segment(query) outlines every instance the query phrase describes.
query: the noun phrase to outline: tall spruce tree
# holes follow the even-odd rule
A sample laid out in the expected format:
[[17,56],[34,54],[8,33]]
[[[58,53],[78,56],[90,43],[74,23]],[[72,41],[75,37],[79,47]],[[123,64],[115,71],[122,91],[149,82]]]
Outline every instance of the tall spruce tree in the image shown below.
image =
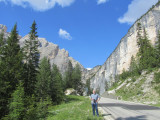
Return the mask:
[[16,23],[14,27],[12,30],[10,35],[7,40],[5,45],[1,48],[1,52],[2,50],[0,57],[1,55],[0,70],[0,82],[1,86],[0,91],[1,97],[0,106],[0,112],[1,116],[2,116],[8,113],[8,99],[12,98],[11,97],[11,95],[15,89],[17,84],[24,78],[22,78],[23,74],[23,62],[22,64],[23,57],[21,49],[19,43],[17,28],[17,27]]
[[3,112],[5,108],[5,106],[7,103],[6,96],[4,95],[8,94],[6,92],[6,88],[7,84],[6,81],[3,80],[3,75],[2,77],[3,71],[2,70],[3,68],[1,63],[1,59],[4,45],[4,34],[3,33],[4,32],[0,33],[0,87],[1,85],[0,90],[0,97],[1,95],[0,100],[0,120],[1,118],[4,114],[4,112]]
[[50,84],[50,95],[52,100],[55,104],[59,104],[62,100],[63,102],[64,95],[63,90],[62,86],[63,88],[62,83],[62,76],[60,72],[59,71],[58,67],[57,67],[54,63],[52,67],[51,76],[52,80]]
[[155,53],[157,61],[157,67],[160,67],[160,32],[159,30],[158,37],[157,36],[158,39],[155,46]]
[[137,61],[136,61],[134,56],[132,56],[131,59],[129,71],[131,73],[131,77],[132,76],[138,75],[138,68]]
[[24,83],[24,87],[25,93],[26,95],[30,95],[30,97],[33,93],[34,95],[35,86],[36,82],[36,78],[37,72],[39,61],[39,56],[38,45],[39,47],[38,40],[37,29],[36,22],[34,21],[31,27],[31,30],[29,34],[29,39],[25,41],[24,51],[25,57],[24,55],[25,63],[25,72],[26,70],[25,75],[26,75],[25,78],[26,78]]
[[139,40],[142,39],[142,28],[141,23],[137,23],[137,39],[138,41],[137,42],[141,41]]
[[156,66],[156,62],[154,49],[151,44],[149,39],[148,38],[147,34],[145,29],[144,28],[142,32],[141,25],[142,24],[138,23],[138,28],[137,26],[138,30],[137,37],[138,39],[137,44],[139,48],[138,57],[139,55],[139,70],[142,71],[144,69],[152,68]]
[[76,65],[72,73],[73,84],[73,88],[77,91],[78,94],[82,95],[83,93],[83,85],[81,80],[82,72],[81,74],[81,69],[79,65],[80,64],[76,64]]
[[156,62],[155,51],[155,50],[151,44],[149,38],[148,40],[148,35],[145,29],[144,30],[144,41],[146,42],[144,48],[145,50],[146,48],[144,55],[145,55],[144,59],[144,63],[146,63],[145,67],[146,66],[148,68],[155,68],[157,64]]
[[69,88],[73,88],[73,81],[72,77],[73,67],[71,61],[69,61],[68,64],[68,68],[65,74],[65,81],[64,79],[65,85],[65,89]]
[[51,81],[51,67],[50,62],[45,56],[41,61],[39,67],[39,71],[37,75],[36,91],[36,95],[37,94],[39,98],[42,98],[42,100],[46,99],[49,93],[49,85]]
[[87,95],[90,95],[92,93],[90,85],[91,85],[90,81],[90,77],[88,80],[87,78],[86,85],[87,91]]

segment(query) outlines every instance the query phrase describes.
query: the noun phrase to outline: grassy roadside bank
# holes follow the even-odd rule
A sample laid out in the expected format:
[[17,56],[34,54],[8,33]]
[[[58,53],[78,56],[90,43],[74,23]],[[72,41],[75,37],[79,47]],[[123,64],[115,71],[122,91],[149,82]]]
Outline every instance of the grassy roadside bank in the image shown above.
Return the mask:
[[92,115],[92,111],[90,101],[88,97],[81,96],[77,96],[69,95],[70,96],[66,96],[66,102],[59,105],[50,107],[49,112],[49,116],[48,114],[47,120],[103,120],[103,118],[100,114],[100,117],[97,117]]
[[117,82],[115,84],[112,88],[110,88],[109,92],[114,94],[113,95],[119,96],[117,97],[122,100],[129,101],[133,102],[140,103],[153,106],[160,107],[160,73],[160,69],[156,69],[152,71],[153,72],[145,71],[141,74],[143,75],[133,77],[129,77],[126,79],[121,79]]

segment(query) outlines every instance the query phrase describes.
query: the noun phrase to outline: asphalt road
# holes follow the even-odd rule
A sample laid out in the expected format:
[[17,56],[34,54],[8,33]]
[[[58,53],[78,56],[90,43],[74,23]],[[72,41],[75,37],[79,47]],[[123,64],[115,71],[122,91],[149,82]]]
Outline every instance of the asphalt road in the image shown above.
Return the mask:
[[113,99],[105,98],[102,97],[100,101],[99,102],[99,107],[101,107],[105,112],[106,113],[102,115],[105,116],[110,116],[115,120],[160,120],[160,108],[156,107],[148,106],[146,105],[129,102],[117,100]]

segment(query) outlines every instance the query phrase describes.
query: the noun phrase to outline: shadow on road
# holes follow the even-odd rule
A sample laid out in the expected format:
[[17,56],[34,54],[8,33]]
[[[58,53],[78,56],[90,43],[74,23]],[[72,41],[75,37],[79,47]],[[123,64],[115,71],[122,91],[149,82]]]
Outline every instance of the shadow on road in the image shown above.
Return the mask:
[[[120,107],[125,109],[136,110],[160,110],[160,108],[151,106],[143,105],[133,105],[118,103],[99,103],[100,106],[107,107]],[[128,119],[127,118],[127,120],[128,120]]]
[[111,114],[102,114],[103,117],[107,116],[111,116]]
[[136,116],[138,117],[134,117],[122,118],[121,117],[116,119],[117,120],[146,120],[147,119],[146,116]]

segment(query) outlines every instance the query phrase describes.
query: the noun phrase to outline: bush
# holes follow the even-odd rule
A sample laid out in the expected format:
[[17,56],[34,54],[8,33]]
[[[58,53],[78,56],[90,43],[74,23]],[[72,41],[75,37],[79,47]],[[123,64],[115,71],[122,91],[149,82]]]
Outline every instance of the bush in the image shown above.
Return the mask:
[[28,98],[29,102],[28,100],[28,106],[26,111],[25,120],[45,120],[43,119],[47,116],[48,112],[48,108],[51,104],[51,100],[50,98],[46,98],[45,100],[40,99],[39,103],[38,101],[37,103],[34,96],[30,97],[32,98]]
[[154,79],[155,83],[160,83],[160,72],[154,74]]
[[119,75],[120,80],[124,80],[131,76],[130,72],[128,71],[123,70],[123,73]]
[[26,111],[25,112],[25,120],[36,120],[37,119],[37,115],[35,114],[37,114],[36,107],[36,101],[35,103],[36,100],[34,96],[32,94],[32,97],[27,97],[25,100]]
[[160,95],[160,86],[159,88],[160,84],[160,72],[154,74],[154,79],[155,89]]
[[12,93],[12,96],[11,101],[9,105],[9,115],[5,118],[3,119],[15,120],[19,120],[23,119],[24,115],[25,108],[24,105],[24,89],[22,84],[19,84],[15,91]]
[[131,80],[133,81],[131,82],[133,82],[137,81],[136,80],[135,76],[134,78],[133,76]]
[[51,103],[51,98],[48,98],[44,100],[41,99],[40,102],[37,103],[37,110],[36,108],[37,112],[37,116],[38,120],[44,120],[44,117],[45,119],[48,114],[48,107],[51,106],[52,102]]

